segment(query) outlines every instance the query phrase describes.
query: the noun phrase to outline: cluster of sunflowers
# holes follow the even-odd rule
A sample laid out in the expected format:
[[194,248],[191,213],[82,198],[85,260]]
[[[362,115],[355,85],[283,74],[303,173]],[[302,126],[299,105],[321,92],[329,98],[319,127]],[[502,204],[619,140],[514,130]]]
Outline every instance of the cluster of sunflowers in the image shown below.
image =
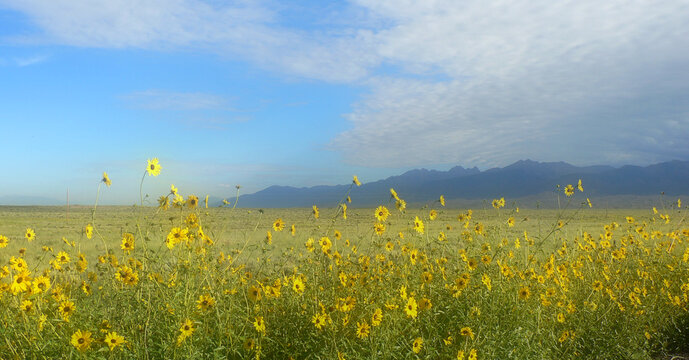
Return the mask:
[[[390,202],[371,210],[357,209],[363,216],[355,222],[346,218],[359,181],[355,176],[349,191],[328,219],[321,218],[321,209],[314,206],[308,225],[296,226],[278,218],[239,240],[221,239],[206,199],[202,207],[197,196],[182,197],[174,184],[168,194],[161,197],[154,217],[165,212],[172,223],[167,229],[151,224],[141,208],[136,225],[117,234],[101,233],[95,220],[85,225],[80,240],[70,241],[63,237],[62,248],[20,249],[0,270],[1,336],[0,349],[3,358],[52,358],[80,354],[87,357],[130,358],[421,358],[485,359],[504,358],[651,358],[671,349],[674,329],[689,323],[689,229],[681,229],[683,213],[678,199],[676,212],[681,220],[675,223],[654,208],[645,219],[625,218],[601,225],[597,234],[566,226],[571,218],[559,217],[546,231],[536,232],[516,220],[519,208],[507,209],[504,198],[492,201],[498,223],[483,223],[471,209],[459,212],[445,209],[445,197],[414,211],[392,188]],[[104,247],[91,264],[80,250],[80,243],[100,239]],[[0,235],[0,249],[15,241],[40,242],[41,234],[28,227],[22,240]],[[147,164],[147,174],[157,176],[161,170],[156,158]],[[575,197],[575,186],[567,185],[562,192],[569,200]],[[592,205],[587,198],[577,212]],[[109,187],[111,180],[104,173],[102,182]],[[39,253],[32,261],[30,250]]]

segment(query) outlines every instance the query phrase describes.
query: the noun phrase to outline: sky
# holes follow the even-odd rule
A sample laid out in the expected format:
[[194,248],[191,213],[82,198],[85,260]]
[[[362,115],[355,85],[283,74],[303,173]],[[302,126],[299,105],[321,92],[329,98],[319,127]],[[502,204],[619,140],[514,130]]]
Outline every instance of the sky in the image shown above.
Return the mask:
[[162,168],[161,176],[144,178],[143,192],[156,198],[175,184],[181,193],[232,197],[238,183],[245,194],[273,185],[306,186],[349,183],[354,173],[366,183],[414,168],[448,169],[454,166],[488,168],[508,165],[518,160],[564,161],[577,165],[642,165],[689,158],[689,1],[540,1],[372,0],[283,2],[275,0],[0,0],[0,197],[31,196],[64,200],[69,188],[71,203],[93,204],[103,171],[107,171],[113,184],[100,190],[99,201],[109,204],[138,203],[140,182],[148,160],[157,157]]

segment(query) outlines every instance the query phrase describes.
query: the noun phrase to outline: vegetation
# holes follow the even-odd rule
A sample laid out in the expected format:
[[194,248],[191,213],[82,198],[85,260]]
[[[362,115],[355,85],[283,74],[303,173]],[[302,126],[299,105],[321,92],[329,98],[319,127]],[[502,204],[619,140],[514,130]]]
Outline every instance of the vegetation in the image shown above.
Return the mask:
[[[0,322],[0,354],[7,358],[295,358],[401,358],[514,359],[557,358],[653,359],[687,351],[689,324],[689,231],[681,201],[652,209],[623,212],[598,210],[584,197],[582,184],[562,187],[560,210],[522,210],[500,198],[481,209],[446,209],[443,196],[421,208],[407,208],[402,196],[390,188],[390,201],[374,209],[356,209],[356,177],[338,207],[330,209],[246,210],[231,207],[211,208],[195,195],[183,197],[173,185],[169,194],[159,197],[158,206],[71,208],[0,208]],[[156,159],[147,165],[147,174],[155,176],[161,169]],[[102,185],[108,186],[111,180],[104,174]]]

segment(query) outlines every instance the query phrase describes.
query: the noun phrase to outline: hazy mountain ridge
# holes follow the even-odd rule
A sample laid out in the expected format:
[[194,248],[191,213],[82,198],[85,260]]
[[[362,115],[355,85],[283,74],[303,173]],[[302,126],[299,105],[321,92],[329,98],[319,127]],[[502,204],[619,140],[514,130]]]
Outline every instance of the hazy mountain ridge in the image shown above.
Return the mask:
[[[689,195],[689,161],[670,161],[644,167],[628,165],[617,168],[610,166],[593,166],[579,167],[563,162],[540,162],[529,160],[520,160],[510,165],[481,171],[475,167],[468,169],[458,166],[446,171],[417,169],[352,188],[351,195],[358,207],[373,206],[389,200],[389,189],[393,188],[409,203],[422,203],[435,200],[442,194],[447,200],[464,199],[471,200],[490,199],[498,197],[538,199],[555,190],[557,185],[575,184],[581,178],[588,197],[607,197],[632,198],[636,196],[658,195],[662,192],[668,195]],[[349,185],[335,185],[300,188],[284,186],[272,186],[255,193],[240,196],[238,207],[304,207],[313,205],[324,206],[335,206],[346,194]]]

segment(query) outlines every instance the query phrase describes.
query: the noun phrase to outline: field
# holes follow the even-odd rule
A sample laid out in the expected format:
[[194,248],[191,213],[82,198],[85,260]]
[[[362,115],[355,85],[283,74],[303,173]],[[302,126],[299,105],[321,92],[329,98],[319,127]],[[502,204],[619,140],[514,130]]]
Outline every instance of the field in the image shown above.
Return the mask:
[[143,359],[238,358],[404,359],[408,358],[497,359],[663,359],[689,352],[689,229],[681,203],[676,200],[653,209],[609,211],[588,206],[586,195],[575,186],[561,192],[561,210],[520,210],[508,201],[496,200],[481,209],[448,209],[441,198],[420,208],[403,208],[402,195],[391,192],[390,201],[376,209],[357,209],[355,198],[328,209],[274,209],[206,208],[202,198],[163,193],[162,206],[106,207],[0,207],[1,314],[0,353],[2,358],[139,358]]

